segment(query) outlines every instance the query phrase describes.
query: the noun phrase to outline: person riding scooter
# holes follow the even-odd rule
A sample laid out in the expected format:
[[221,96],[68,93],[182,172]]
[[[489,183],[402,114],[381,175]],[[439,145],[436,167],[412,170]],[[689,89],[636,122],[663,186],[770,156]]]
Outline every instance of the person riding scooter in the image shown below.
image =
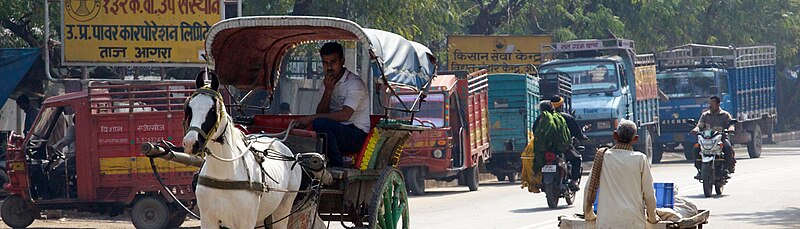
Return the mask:
[[[733,119],[730,113],[720,108],[721,99],[717,96],[713,96],[709,98],[709,110],[704,112],[701,116],[695,128],[691,130],[691,134],[696,134],[701,131],[710,130],[722,131],[727,129],[728,132],[732,132],[736,129],[733,125],[729,125],[730,121]],[[726,137],[722,140],[723,144],[723,148],[724,158],[726,162],[728,172],[727,174],[734,173],[736,161],[735,158],[735,153],[726,135]],[[695,160],[695,166],[698,172],[694,179],[700,179],[700,171],[702,164],[700,160]],[[696,158],[700,158],[700,150],[699,145],[695,145],[694,152]]]
[[[564,105],[563,107],[564,100],[561,96],[555,95],[550,100],[551,103],[556,112],[559,112],[564,119],[572,137],[578,140],[586,140],[589,138],[586,137],[573,116],[564,111]],[[581,162],[582,160],[581,155],[575,147],[575,145],[571,145],[569,150],[565,154],[566,159],[572,166],[571,175],[570,177],[571,181],[569,185],[573,191],[577,191],[580,189],[578,183],[581,176]]]

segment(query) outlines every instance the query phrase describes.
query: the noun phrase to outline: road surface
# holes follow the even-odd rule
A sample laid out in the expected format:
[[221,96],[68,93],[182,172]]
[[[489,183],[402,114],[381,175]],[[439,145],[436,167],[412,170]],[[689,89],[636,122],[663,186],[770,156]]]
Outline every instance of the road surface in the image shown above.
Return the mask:
[[[773,145],[765,145],[761,159],[748,159],[746,149],[740,148],[736,149],[738,161],[737,172],[725,188],[723,197],[703,198],[701,184],[692,178],[696,172],[691,164],[684,161],[681,154],[668,154],[664,156],[665,163],[654,165],[652,171],[656,182],[673,182],[678,186],[677,195],[687,198],[701,208],[711,210],[710,222],[704,228],[800,228],[800,182],[795,178],[800,172],[800,140]],[[483,182],[477,192],[469,192],[466,187],[436,188],[429,189],[425,196],[410,197],[412,228],[417,229],[462,228],[493,228],[518,229],[557,228],[556,217],[560,215],[570,215],[581,211],[583,191],[579,191],[575,206],[566,206],[562,198],[558,209],[548,209],[544,194],[533,194],[519,188],[519,183],[493,182]],[[36,220],[31,228],[134,228],[126,215],[112,218],[87,214],[67,212],[67,217],[51,220]],[[199,220],[189,220],[183,226],[189,228],[198,228]],[[341,228],[338,222],[332,222],[330,228]]]
[[[724,193],[721,197],[705,198],[702,194],[702,185],[693,178],[696,172],[692,164],[687,162],[678,154],[665,156],[668,162],[652,166],[652,170],[655,182],[674,182],[678,187],[677,196],[686,197],[700,208],[711,210],[711,216],[705,228],[800,228],[800,182],[793,177],[800,173],[800,142],[795,141],[774,145],[765,145],[762,157],[757,159],[748,159],[746,149],[736,148],[738,162],[737,172],[725,187]],[[569,215],[582,211],[583,190],[579,192],[575,205],[567,207],[562,198],[558,209],[548,209],[544,194],[529,193],[519,188],[519,184],[510,184],[502,182],[481,183],[480,189],[475,192],[468,192],[466,187],[432,189],[424,196],[410,198],[412,227],[416,229],[437,228],[497,228],[520,229],[557,228],[557,215]],[[589,180],[585,175],[583,181]]]

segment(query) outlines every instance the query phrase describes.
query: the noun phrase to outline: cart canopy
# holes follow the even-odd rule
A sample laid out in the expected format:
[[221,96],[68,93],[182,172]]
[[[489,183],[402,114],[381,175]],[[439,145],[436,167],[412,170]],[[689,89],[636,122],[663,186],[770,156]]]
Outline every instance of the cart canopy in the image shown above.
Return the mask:
[[275,85],[283,57],[294,46],[306,43],[330,40],[352,40],[360,43],[367,49],[359,50],[359,68],[365,82],[381,83],[381,80],[373,80],[367,77],[380,77],[382,71],[391,84],[397,84],[421,90],[425,88],[435,71],[434,59],[429,49],[420,44],[415,44],[396,34],[380,30],[366,29],[351,21],[336,18],[301,16],[259,16],[228,19],[220,22],[210,28],[206,42],[206,51],[210,66],[219,75],[221,83],[233,85],[241,89],[250,89],[259,88],[272,90]]

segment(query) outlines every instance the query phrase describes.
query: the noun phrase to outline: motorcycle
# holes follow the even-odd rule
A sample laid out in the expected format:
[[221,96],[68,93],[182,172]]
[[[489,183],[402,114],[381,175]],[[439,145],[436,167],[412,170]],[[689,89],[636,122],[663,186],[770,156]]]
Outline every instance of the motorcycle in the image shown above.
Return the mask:
[[[542,188],[546,196],[548,207],[552,209],[557,207],[559,199],[563,197],[566,201],[567,205],[571,205],[574,203],[576,196],[576,192],[569,188],[569,185],[572,180],[569,178],[572,165],[565,160],[561,154],[549,151],[545,153],[545,165],[541,168],[542,178]],[[572,144],[580,153],[585,150],[585,146],[575,146],[579,143],[573,137]],[[577,182],[579,185],[580,181],[580,177]],[[564,152],[568,154],[573,152]]]
[[[724,189],[724,185],[728,183],[728,179],[725,160],[725,156],[723,150],[723,140],[727,138],[730,132],[726,130],[720,131],[710,130],[706,130],[701,132],[697,133],[698,140],[698,144],[700,147],[701,158],[697,159],[702,161],[699,180],[703,185],[703,192],[705,197],[710,197],[712,194],[712,187],[717,195],[722,195]],[[689,120],[689,124],[696,125],[696,120]],[[731,120],[729,125],[737,124],[737,120]]]

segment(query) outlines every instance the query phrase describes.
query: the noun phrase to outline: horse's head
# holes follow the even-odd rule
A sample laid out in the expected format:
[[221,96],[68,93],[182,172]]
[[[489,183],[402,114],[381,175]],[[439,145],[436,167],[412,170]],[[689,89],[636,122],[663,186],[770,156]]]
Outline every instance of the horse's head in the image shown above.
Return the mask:
[[187,100],[184,107],[185,115],[183,125],[185,133],[183,143],[186,153],[193,154],[198,154],[204,151],[208,141],[219,138],[225,128],[224,124],[225,108],[219,90],[219,82],[217,76],[212,72],[207,73],[211,79],[211,85],[205,85],[203,76],[205,72],[201,72],[196,79],[197,90]]

